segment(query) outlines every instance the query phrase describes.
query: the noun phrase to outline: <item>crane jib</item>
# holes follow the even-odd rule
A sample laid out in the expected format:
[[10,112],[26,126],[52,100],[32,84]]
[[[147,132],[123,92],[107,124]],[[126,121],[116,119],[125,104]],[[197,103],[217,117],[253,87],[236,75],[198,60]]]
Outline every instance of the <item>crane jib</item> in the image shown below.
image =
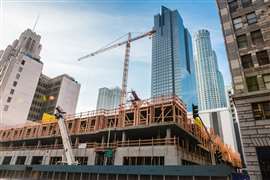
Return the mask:
[[95,56],[95,55],[103,52],[114,48],[117,47],[121,46],[128,43],[130,44],[130,43],[139,39],[144,38],[144,37],[153,35],[156,31],[154,30],[152,30],[148,32],[143,34],[143,35],[138,36],[127,40],[119,43],[114,44],[108,47],[105,47],[104,49],[104,47],[90,54],[84,56],[78,59],[80,61],[89,57]]

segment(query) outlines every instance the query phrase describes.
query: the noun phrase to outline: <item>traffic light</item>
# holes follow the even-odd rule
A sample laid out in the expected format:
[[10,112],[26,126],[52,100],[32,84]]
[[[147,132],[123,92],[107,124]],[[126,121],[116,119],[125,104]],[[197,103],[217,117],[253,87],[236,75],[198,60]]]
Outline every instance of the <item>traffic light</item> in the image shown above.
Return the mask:
[[196,119],[194,118],[199,117],[199,113],[198,106],[193,104],[192,105],[193,118]]
[[217,164],[221,164],[223,161],[222,157],[222,153],[218,150],[216,150],[215,155],[216,162]]

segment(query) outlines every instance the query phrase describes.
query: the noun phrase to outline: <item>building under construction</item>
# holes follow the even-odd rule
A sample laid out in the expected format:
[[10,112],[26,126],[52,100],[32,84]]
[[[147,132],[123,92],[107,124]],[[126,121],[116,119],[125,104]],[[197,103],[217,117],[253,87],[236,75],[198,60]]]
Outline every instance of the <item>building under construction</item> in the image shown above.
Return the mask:
[[[188,119],[185,105],[180,99],[174,96],[164,96],[158,98],[142,101],[134,101],[126,106],[121,112],[117,109],[108,111],[108,110],[91,111],[74,115],[67,115],[65,118],[67,128],[69,132],[76,160],[81,165],[150,165],[158,166],[177,165],[210,165],[215,164],[214,154],[218,149],[222,154],[222,159],[223,163],[237,168],[241,166],[239,155],[231,150],[228,146],[224,145],[219,138],[212,132],[209,137],[205,130],[196,124],[194,124],[192,119]],[[3,165],[55,165],[65,161],[64,151],[57,122],[52,122],[48,123],[37,123],[26,125],[19,127],[12,127],[0,130],[1,149],[0,150],[0,163]]]

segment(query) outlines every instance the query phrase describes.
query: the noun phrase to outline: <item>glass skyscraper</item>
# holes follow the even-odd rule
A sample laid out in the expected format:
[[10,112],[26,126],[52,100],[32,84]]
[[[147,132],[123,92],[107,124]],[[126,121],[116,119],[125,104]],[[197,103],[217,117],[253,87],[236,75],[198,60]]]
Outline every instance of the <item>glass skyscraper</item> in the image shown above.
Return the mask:
[[120,103],[121,89],[118,87],[113,88],[109,89],[109,88],[104,87],[99,89],[97,104],[96,109],[99,110],[108,110],[112,109],[119,108]]
[[196,77],[197,87],[198,99],[199,109],[202,110],[213,109],[217,108],[226,107],[226,101],[224,83],[223,77],[221,73],[218,69],[217,58],[215,51],[212,48],[209,31],[204,29],[198,31],[195,35],[195,61]]
[[191,35],[184,25],[181,17],[177,10],[171,10],[163,6],[162,5],[160,14],[154,16],[154,25],[153,29],[157,32],[153,35],[152,42],[152,73],[151,92],[151,96],[154,97],[165,95],[176,95],[182,99],[187,106],[190,112],[192,103],[197,104],[196,86],[194,64],[193,60],[192,41]]

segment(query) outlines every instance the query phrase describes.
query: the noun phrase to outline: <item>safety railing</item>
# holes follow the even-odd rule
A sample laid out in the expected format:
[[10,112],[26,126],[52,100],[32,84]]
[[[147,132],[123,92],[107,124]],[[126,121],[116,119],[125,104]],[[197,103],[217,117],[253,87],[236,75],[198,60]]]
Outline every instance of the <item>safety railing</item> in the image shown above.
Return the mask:
[[[98,142],[84,143],[86,144],[86,148],[112,148],[114,149],[118,147],[123,147],[142,146],[147,146],[166,145],[176,145],[177,143],[177,138],[175,137],[174,138],[170,138],[150,139],[144,139],[134,140],[118,141],[107,144],[108,143],[96,143]],[[0,147],[0,151],[13,151],[28,150],[32,150],[39,149],[37,150],[44,149],[62,149],[64,145],[60,144],[55,144],[57,145],[52,144],[50,145],[46,145],[26,146],[22,146],[4,147]],[[80,148],[79,145],[73,145],[73,148]]]

